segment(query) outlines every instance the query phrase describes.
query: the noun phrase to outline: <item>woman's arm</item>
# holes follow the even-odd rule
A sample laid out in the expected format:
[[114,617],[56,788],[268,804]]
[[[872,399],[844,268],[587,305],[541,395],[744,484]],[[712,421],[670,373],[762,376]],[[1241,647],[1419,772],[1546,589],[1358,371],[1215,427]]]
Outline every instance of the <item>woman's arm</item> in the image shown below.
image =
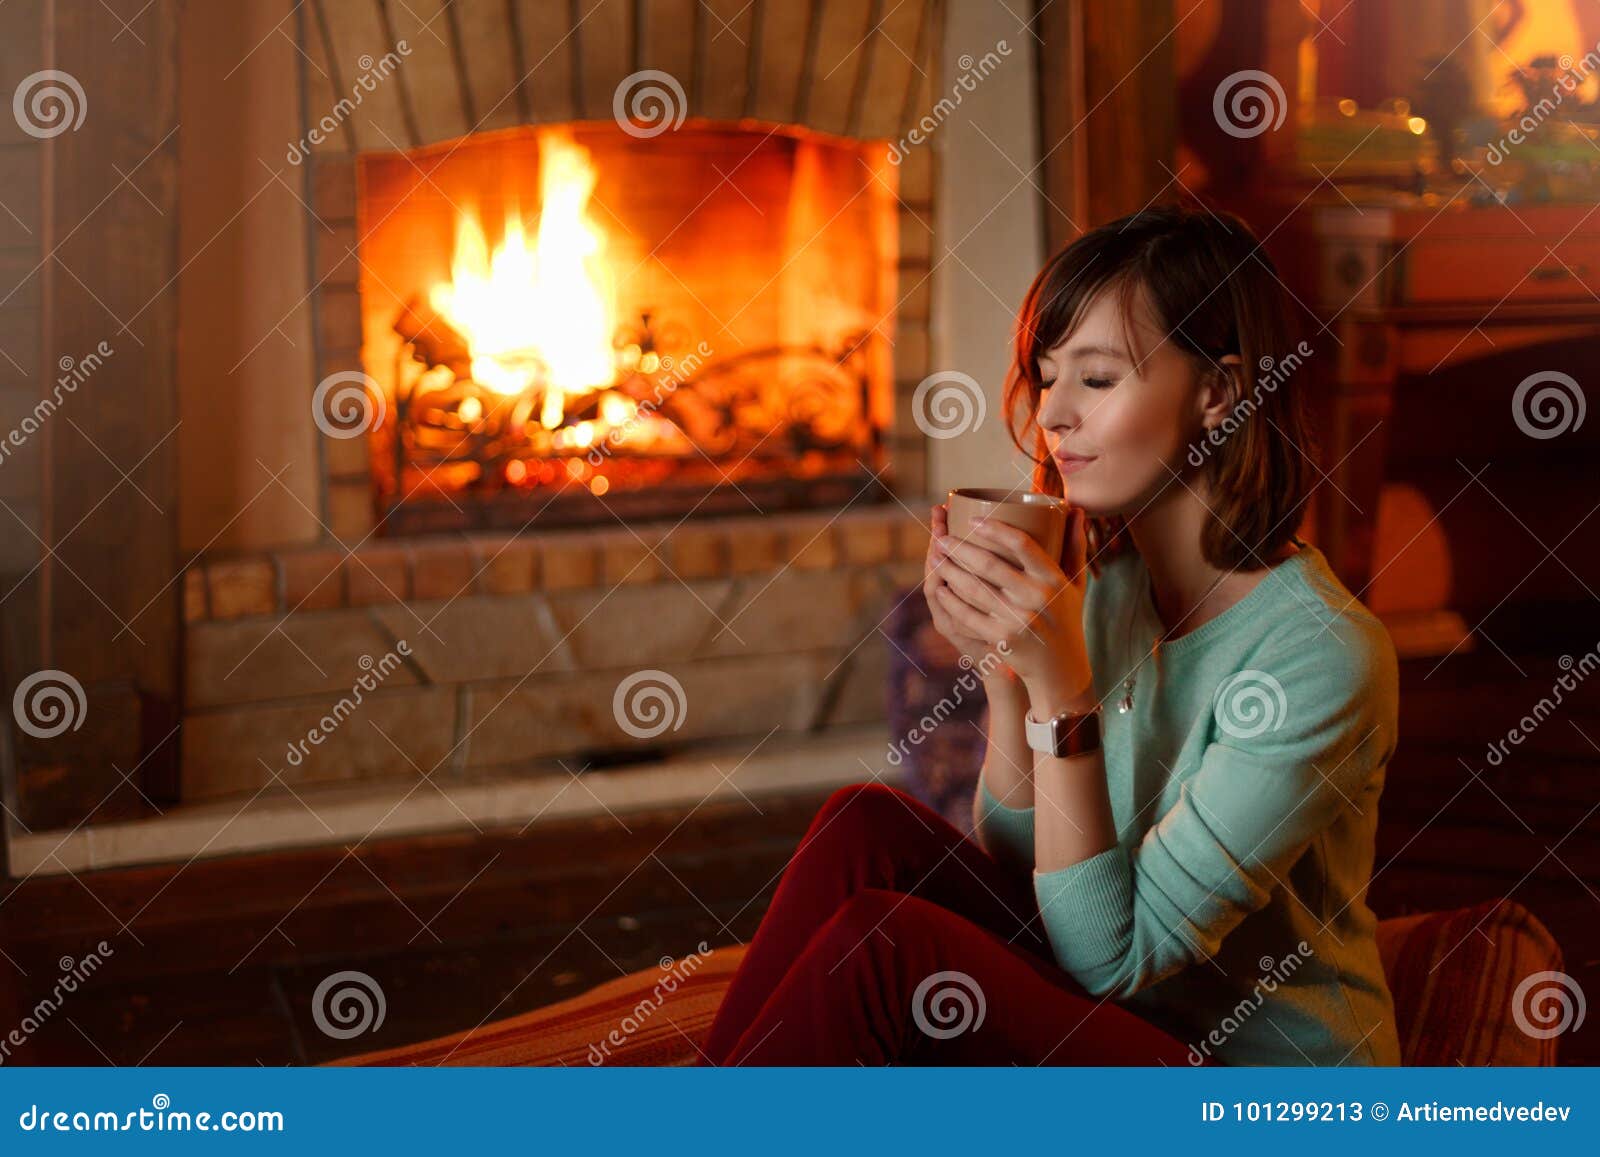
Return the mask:
[[[1117,845],[1117,836],[1106,780],[1103,751],[1099,749],[1080,755],[1060,758],[1038,753],[1034,763],[1034,797],[1043,818],[1036,818],[1036,870],[1042,873],[1056,871],[1086,860]],[[1032,681],[1027,690],[1033,718],[1043,721],[1064,711],[1082,713],[1094,710],[1097,706],[1092,689],[1073,695],[1051,685],[1048,679]]]
[[1033,753],[1026,743],[1023,719],[1029,705],[1026,690],[1016,675],[1008,670],[985,676],[984,683],[988,706],[987,748],[974,798],[974,830],[982,847],[1002,863],[1031,871],[1034,865],[1035,836],[1032,819],[1034,803]]
[[[1363,813],[1376,804],[1396,742],[1397,670],[1392,645],[1380,627],[1372,634],[1351,631],[1344,640],[1307,638],[1270,663],[1269,675],[1281,685],[1289,708],[1276,726],[1257,735],[1221,735],[1206,747],[1197,770],[1175,769],[1186,777],[1174,804],[1131,850],[1117,843],[1085,859],[1049,869],[1047,846],[1076,838],[1061,830],[1062,821],[1045,809],[1039,820],[1040,862],[1033,879],[1044,925],[1058,962],[1093,995],[1124,998],[1218,952],[1225,938],[1251,913],[1265,906],[1310,844],[1347,812]],[[1052,780],[1037,772],[1040,798],[1047,799]]]

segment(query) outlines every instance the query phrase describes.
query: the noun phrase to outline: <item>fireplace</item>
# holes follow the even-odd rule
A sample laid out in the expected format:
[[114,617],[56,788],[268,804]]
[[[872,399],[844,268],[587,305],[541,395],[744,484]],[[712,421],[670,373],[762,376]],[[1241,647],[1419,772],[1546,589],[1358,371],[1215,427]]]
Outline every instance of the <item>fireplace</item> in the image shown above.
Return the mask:
[[884,473],[882,432],[891,406],[896,280],[896,176],[883,142],[851,141],[793,126],[696,123],[644,138],[610,121],[513,128],[413,150],[368,152],[357,159],[362,376],[328,382],[318,414],[330,429],[369,438],[376,517],[385,534],[448,529],[517,527],[842,505]]
[[[572,19],[548,6],[442,6],[434,24],[402,7],[343,0],[310,5],[295,28],[306,106],[289,156],[302,179],[312,356],[285,395],[305,399],[320,472],[307,540],[209,545],[186,576],[181,795],[221,805],[259,790],[446,789],[452,801],[518,784],[567,808],[603,790],[583,769],[639,767],[732,744],[836,742],[880,721],[887,659],[879,626],[920,575],[926,532],[919,514],[930,448],[911,401],[930,372],[935,158],[931,150],[895,148],[935,96],[939,5],[751,6],[670,22],[628,5],[602,4]],[[643,737],[619,724],[612,706],[617,688],[640,673],[681,690],[688,709],[673,728]],[[323,726],[366,670],[389,671],[360,701],[358,726]],[[697,780],[681,767],[638,779],[654,795]],[[849,756],[831,774],[861,772]]]
[[[43,443],[50,550],[19,559],[6,619],[11,675],[61,670],[84,685],[82,727],[48,739],[20,731],[12,813],[33,832],[9,847],[13,869],[48,871],[486,823],[839,783],[873,774],[880,764],[889,650],[881,628],[923,572],[926,495],[1009,461],[995,396],[1013,304],[1039,259],[1035,187],[996,159],[1034,148],[1027,32],[981,8],[939,2],[525,4],[308,0],[293,10],[155,2],[131,45],[66,9],[22,38],[45,48],[36,65],[107,78],[82,129],[12,147],[46,165],[59,207],[31,234],[39,292],[0,304],[7,332],[40,332],[40,365],[75,365],[107,338],[114,349]],[[990,419],[961,440],[918,419],[924,385],[959,370],[985,382]],[[648,735],[617,717],[617,693],[646,676],[681,692],[688,709]],[[654,126],[619,112],[641,80],[671,93],[671,116]],[[510,337],[476,309],[507,305]]]

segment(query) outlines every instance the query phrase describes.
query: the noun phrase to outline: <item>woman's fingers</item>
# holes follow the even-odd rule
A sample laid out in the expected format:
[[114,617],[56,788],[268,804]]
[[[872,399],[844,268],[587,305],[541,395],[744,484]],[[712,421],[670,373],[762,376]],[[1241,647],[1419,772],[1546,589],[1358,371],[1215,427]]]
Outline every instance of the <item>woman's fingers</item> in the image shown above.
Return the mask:
[[931,532],[928,547],[930,559],[941,556],[937,554],[937,547],[939,542],[947,533],[947,517],[944,507],[936,505],[931,507],[930,520],[930,528]]
[[997,596],[991,603],[975,597],[983,592],[964,586],[957,588],[980,608],[995,606],[1004,610],[1010,619],[1020,619],[1046,605],[1050,596],[1046,583],[1031,578],[1004,559],[981,546],[971,543],[962,544],[951,541],[949,548],[952,560],[960,564],[955,573],[968,573],[987,585]]
[[987,646],[990,639],[999,637],[1001,633],[996,630],[989,616],[975,609],[946,585],[936,588],[935,597],[943,608],[945,614],[951,621],[956,632],[967,635]]
[[958,647],[988,648],[990,638],[999,637],[995,625],[1004,620],[984,608],[990,608],[1007,618],[1016,618],[1017,614],[988,582],[966,571],[952,552],[957,547],[970,553],[970,560],[976,564],[980,554],[1015,577],[1019,572],[981,549],[948,537],[948,510],[943,504],[932,507],[930,521],[933,534],[929,544],[923,589],[935,630]]
[[951,597],[948,588],[941,579],[935,577],[924,583],[925,598],[929,607],[931,621],[939,634],[959,649],[967,650],[987,647],[985,640],[962,629],[954,622],[949,613],[947,599]]
[[1023,574],[1018,568],[981,544],[948,538],[944,548],[950,557],[964,570],[983,579],[993,586],[1002,589],[1012,584]]
[[992,612],[997,609],[1002,600],[998,590],[982,578],[969,573],[960,566],[950,568],[941,575],[946,586],[975,608],[987,612]]
[[966,573],[958,567],[950,569],[944,576],[943,589],[984,618],[983,639],[997,638],[1001,634],[1029,625],[1033,613],[1015,604],[1001,592],[997,591],[982,580]]
[[972,536],[976,543],[995,553],[1033,579],[1043,582],[1062,573],[1060,560],[1050,558],[1032,537],[1020,529],[994,519],[984,519],[974,524]]

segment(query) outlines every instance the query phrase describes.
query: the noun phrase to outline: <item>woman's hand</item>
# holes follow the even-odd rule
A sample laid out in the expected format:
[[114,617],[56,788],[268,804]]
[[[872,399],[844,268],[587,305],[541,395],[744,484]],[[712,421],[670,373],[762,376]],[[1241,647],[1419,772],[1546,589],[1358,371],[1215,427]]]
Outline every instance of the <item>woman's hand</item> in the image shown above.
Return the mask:
[[[1081,573],[1073,580],[1064,573],[1059,559],[1051,559],[1030,536],[1016,528],[989,518],[975,523],[967,542],[937,532],[929,551],[958,565],[938,569],[943,580],[930,593],[930,606],[936,602],[954,633],[1005,653],[1010,667],[1025,684],[1036,709],[1047,705],[1051,713],[1065,709],[1086,709],[1093,706],[1092,675],[1082,623],[1085,584]],[[1078,529],[1079,516],[1076,510],[1067,530],[1070,535]]]
[[945,584],[948,574],[961,568],[947,557],[936,546],[948,533],[948,508],[942,504],[933,506],[931,520],[932,536],[926,558],[923,588],[935,629],[956,648],[964,661],[962,665],[977,669],[986,681],[998,680],[1015,681],[1015,674],[1003,659],[1004,652],[982,638],[971,635],[959,628],[948,612],[946,598],[952,598]]

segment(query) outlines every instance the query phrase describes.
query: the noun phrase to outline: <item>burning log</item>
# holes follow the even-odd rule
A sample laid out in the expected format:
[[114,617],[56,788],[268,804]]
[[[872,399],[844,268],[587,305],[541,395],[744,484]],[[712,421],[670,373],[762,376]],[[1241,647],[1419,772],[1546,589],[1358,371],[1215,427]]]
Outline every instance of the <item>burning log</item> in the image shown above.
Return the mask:
[[470,377],[471,355],[466,338],[440,313],[426,301],[414,297],[410,300],[394,323],[396,333],[414,346],[418,359],[427,366],[441,365],[447,367],[459,378]]

